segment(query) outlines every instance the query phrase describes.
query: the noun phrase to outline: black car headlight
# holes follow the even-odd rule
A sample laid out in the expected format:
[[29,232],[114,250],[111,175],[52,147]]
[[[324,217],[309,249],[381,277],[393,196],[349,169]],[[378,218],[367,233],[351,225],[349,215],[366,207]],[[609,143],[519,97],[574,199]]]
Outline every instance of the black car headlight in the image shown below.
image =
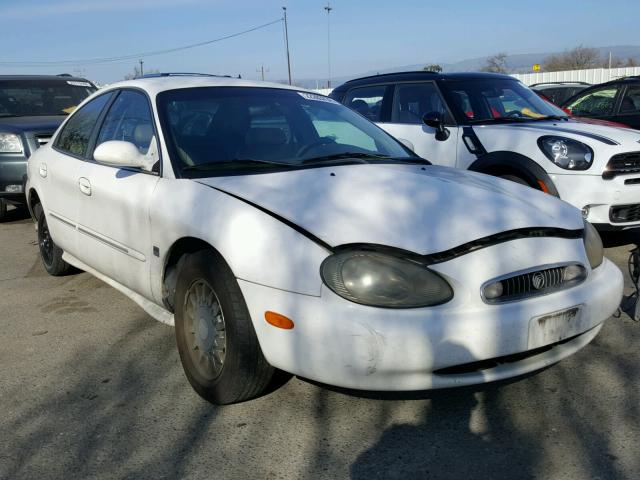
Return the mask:
[[604,254],[602,241],[600,235],[592,224],[587,221],[584,221],[584,235],[583,240],[588,260],[592,269],[594,269],[603,263],[603,255]]
[[587,170],[592,165],[594,157],[593,150],[587,145],[581,142],[568,138],[557,136],[543,136],[538,139],[539,147],[545,155],[549,159],[561,168],[571,170]]
[[382,252],[357,249],[340,252],[325,259],[321,266],[321,275],[324,282],[333,292],[348,300],[369,306],[393,308],[412,308],[432,306],[444,303],[453,298],[453,291],[450,285],[439,275],[421,264],[401,256]]

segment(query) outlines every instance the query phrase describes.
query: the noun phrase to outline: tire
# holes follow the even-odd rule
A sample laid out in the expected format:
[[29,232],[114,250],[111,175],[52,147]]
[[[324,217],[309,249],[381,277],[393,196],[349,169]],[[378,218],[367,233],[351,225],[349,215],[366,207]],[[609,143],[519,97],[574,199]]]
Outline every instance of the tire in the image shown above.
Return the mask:
[[500,178],[507,180],[523,185],[528,186],[535,189],[540,190],[540,189],[541,188],[530,185],[527,181],[520,177],[519,176],[507,174],[508,175],[500,175]]
[[4,199],[0,199],[0,221],[4,221],[7,215],[7,203]]
[[240,402],[260,395],[269,385],[274,369],[264,358],[245,302],[238,284],[230,268],[219,254],[211,250],[203,250],[190,255],[186,258],[178,275],[175,298],[175,330],[178,349],[183,368],[188,380],[196,392],[207,401],[220,405]]
[[62,258],[63,251],[55,243],[51,237],[44,212],[41,212],[37,222],[38,227],[37,232],[40,256],[46,271],[53,276],[61,276],[65,275],[71,271],[72,267],[66,262]]

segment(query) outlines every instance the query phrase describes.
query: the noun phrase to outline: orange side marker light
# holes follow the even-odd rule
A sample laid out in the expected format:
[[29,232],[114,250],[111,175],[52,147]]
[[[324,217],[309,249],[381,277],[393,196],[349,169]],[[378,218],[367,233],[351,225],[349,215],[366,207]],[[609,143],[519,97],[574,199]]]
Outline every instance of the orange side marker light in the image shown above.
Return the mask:
[[294,322],[286,316],[270,311],[266,311],[265,314],[265,320],[270,324],[278,328],[285,329],[294,329]]
[[537,180],[538,183],[544,193],[549,193],[549,190],[545,183],[541,180]]

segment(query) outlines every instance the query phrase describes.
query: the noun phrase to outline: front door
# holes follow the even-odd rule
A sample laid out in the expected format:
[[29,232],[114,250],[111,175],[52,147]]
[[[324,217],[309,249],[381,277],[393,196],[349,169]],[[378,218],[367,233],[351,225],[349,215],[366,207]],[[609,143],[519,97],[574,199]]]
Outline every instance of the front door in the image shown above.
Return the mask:
[[[395,85],[390,115],[390,122],[378,124],[389,133],[413,149],[415,153],[437,165],[455,167],[457,162],[458,127],[455,126],[452,118],[446,107],[434,82],[422,82],[418,83],[400,83]],[[447,138],[438,139],[436,135],[436,129],[424,124],[422,119],[425,115],[438,116],[442,119],[449,133]]]
[[[100,272],[143,296],[152,299],[150,284],[150,257],[153,253],[152,248],[149,212],[153,194],[159,179],[158,173],[132,168],[120,168],[103,165],[90,160],[81,167],[79,180],[84,186],[80,196],[78,222],[79,258]],[[135,90],[122,90],[114,101],[105,117],[96,140],[96,146],[108,140],[119,140],[133,143],[142,154],[157,155],[157,143],[150,105],[145,94]]]

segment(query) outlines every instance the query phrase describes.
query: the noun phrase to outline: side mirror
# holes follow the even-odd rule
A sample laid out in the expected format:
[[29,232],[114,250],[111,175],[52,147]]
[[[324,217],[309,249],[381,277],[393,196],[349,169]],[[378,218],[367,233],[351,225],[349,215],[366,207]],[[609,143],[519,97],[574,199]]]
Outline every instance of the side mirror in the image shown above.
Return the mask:
[[[157,160],[157,156],[153,152],[151,147],[147,156],[140,153],[137,146],[130,142],[117,140],[111,140],[100,144],[94,151],[94,159],[98,162],[105,165],[116,167],[124,167],[139,168],[150,171]],[[155,138],[151,143],[155,146]]]
[[436,140],[443,141],[449,139],[450,132],[444,125],[442,115],[436,112],[430,112],[425,114],[422,119],[424,124],[436,130],[435,136]]

